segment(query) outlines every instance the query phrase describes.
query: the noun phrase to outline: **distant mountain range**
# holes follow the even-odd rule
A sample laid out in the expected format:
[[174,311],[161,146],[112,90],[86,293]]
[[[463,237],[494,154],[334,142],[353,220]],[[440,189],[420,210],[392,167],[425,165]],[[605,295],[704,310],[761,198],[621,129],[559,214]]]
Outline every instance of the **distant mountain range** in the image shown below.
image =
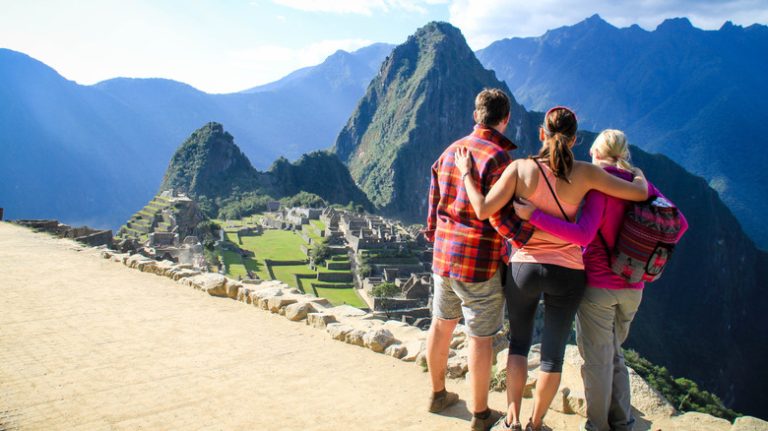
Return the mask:
[[[768,315],[762,311],[767,305],[768,255],[759,250],[739,226],[731,212],[705,180],[690,173],[664,155],[652,155],[634,146],[632,152],[635,160],[661,190],[682,208],[692,226],[677,250],[671,267],[661,280],[649,285],[627,344],[656,363],[668,367],[673,374],[692,378],[721,396],[728,405],[736,409],[765,417],[768,400],[761,386],[768,378],[768,370],[763,365],[768,359],[768,345],[762,343],[764,329],[768,327]],[[480,64],[457,29],[445,23],[430,23],[393,50],[337,140],[334,150],[348,163],[352,175],[371,200],[388,214],[425,222],[430,167],[448,144],[472,131],[473,97],[485,86],[508,88]],[[512,123],[507,135],[520,146],[512,155],[519,158],[535,152],[539,149],[537,128],[544,114],[527,111],[512,99]],[[579,158],[587,159],[587,144],[577,148]],[[584,131],[585,141],[591,142],[596,135]]]
[[44,64],[21,53],[0,48],[0,142],[3,152],[0,162],[0,206],[5,207],[5,218],[55,218],[74,224],[116,228],[156,193],[167,163],[179,143],[201,125],[211,121],[222,122],[237,137],[241,148],[257,168],[264,169],[280,156],[293,160],[308,152],[330,147],[392,46],[376,44],[351,53],[338,51],[320,65],[296,72],[277,82],[234,94],[214,95],[201,92],[186,84],[162,79],[113,79],[91,86],[82,86],[66,79]]
[[504,39],[476,52],[484,67],[494,70],[500,79],[504,80],[521,103],[534,110],[544,110],[556,104],[565,104],[574,108],[586,128],[598,131],[604,128],[618,128],[626,130],[632,142],[646,150],[665,154],[691,171],[706,178],[734,212],[749,235],[763,248],[768,248],[768,225],[763,221],[768,208],[768,174],[764,168],[768,162],[768,136],[765,132],[765,120],[768,109],[768,87],[765,76],[768,66],[768,26],[754,25],[744,28],[727,22],[718,31],[706,31],[693,27],[686,18],[667,19],[652,32],[636,26],[618,29],[595,15],[577,24],[548,31],[541,37]]

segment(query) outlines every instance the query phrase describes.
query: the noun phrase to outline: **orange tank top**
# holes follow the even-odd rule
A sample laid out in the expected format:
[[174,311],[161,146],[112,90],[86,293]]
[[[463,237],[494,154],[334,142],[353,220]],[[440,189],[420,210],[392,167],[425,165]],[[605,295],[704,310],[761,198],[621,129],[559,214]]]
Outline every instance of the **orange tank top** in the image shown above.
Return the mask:
[[[537,228],[526,245],[514,253],[509,261],[518,262],[552,264],[573,269],[584,269],[581,247],[561,239]],[[527,198],[540,210],[547,214],[563,219],[563,215],[549,188],[540,169],[536,188],[531,196]],[[558,200],[571,221],[575,221],[579,206],[567,203],[558,196]],[[545,163],[540,163],[554,191],[557,195],[557,179],[554,174]]]

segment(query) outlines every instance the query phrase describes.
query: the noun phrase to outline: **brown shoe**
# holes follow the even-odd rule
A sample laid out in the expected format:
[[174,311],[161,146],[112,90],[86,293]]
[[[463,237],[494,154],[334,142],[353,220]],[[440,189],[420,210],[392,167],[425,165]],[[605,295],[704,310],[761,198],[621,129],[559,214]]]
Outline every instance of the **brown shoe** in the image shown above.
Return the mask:
[[552,428],[551,428],[544,424],[537,428],[534,428],[532,424],[532,420],[529,420],[529,421],[525,429],[525,431],[553,431]]
[[436,413],[440,412],[449,407],[457,403],[459,399],[458,394],[451,392],[445,392],[445,394],[437,397],[433,393],[430,398],[428,411],[432,413]]
[[487,431],[502,417],[506,414],[496,410],[491,409],[489,415],[486,419],[482,419],[478,418],[473,415],[471,422],[471,431]]

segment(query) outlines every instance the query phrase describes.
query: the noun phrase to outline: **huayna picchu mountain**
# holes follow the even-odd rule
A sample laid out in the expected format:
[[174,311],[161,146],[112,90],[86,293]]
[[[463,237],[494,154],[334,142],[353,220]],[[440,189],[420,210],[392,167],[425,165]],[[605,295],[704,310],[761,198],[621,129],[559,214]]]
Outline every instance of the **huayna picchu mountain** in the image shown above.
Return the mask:
[[[430,166],[446,144],[467,134],[473,123],[471,115],[476,94],[485,87],[504,87],[493,72],[485,70],[475,57],[459,30],[446,23],[433,22],[421,28],[403,44],[395,48],[382,66],[379,74],[369,85],[365,95],[337,139],[334,150],[348,165],[353,177],[374,204],[386,214],[421,222],[426,211],[426,194],[422,192],[428,187]],[[516,142],[529,140],[532,125],[524,122],[523,108],[513,101],[513,123],[509,128],[510,138]]]
[[[691,225],[663,278],[646,288],[645,297],[627,344],[655,363],[665,366],[675,375],[692,378],[724,399],[727,405],[741,411],[765,417],[768,398],[761,385],[768,380],[768,347],[764,342],[764,332],[768,325],[768,292],[764,287],[768,278],[768,256],[760,251],[741,229],[734,216],[704,179],[693,175],[665,156],[649,154],[634,146],[633,158],[661,190],[682,208]],[[446,23],[430,23],[393,51],[338,138],[335,150],[348,164],[354,178],[375,204],[386,212],[425,222],[430,166],[448,144],[471,131],[473,103],[476,93],[486,86],[499,87],[510,93],[507,87],[479,64],[458,30]],[[512,156],[524,157],[538,150],[538,127],[543,117],[542,113],[528,112],[513,101],[512,124],[507,133],[520,147]],[[595,134],[584,133],[586,144],[577,148],[577,155],[583,160]]]
[[351,202],[368,208],[372,207],[366,196],[355,184],[346,168],[334,154],[318,151],[304,155],[293,164],[282,158],[277,160],[267,172],[257,171],[236,144],[232,135],[225,131],[222,125],[217,123],[209,123],[192,133],[173,155],[161,185],[160,192],[170,189],[184,193],[199,202],[202,210],[210,217],[218,215],[220,209],[228,204],[241,205],[243,200],[255,200],[264,203],[269,200],[293,196],[301,192],[313,193],[329,203],[347,204]]

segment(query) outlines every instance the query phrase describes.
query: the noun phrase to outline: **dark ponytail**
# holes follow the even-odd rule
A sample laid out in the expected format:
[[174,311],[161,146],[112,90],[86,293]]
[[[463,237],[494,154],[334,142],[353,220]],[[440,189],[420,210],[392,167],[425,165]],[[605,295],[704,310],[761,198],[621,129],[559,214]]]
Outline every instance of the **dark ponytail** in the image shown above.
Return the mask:
[[569,144],[575,137],[578,126],[577,119],[574,113],[570,109],[558,106],[549,110],[545,116],[544,123],[542,127],[545,137],[542,147],[536,158],[545,160],[556,177],[568,182],[570,182],[570,175],[573,168],[574,160],[574,155]]

